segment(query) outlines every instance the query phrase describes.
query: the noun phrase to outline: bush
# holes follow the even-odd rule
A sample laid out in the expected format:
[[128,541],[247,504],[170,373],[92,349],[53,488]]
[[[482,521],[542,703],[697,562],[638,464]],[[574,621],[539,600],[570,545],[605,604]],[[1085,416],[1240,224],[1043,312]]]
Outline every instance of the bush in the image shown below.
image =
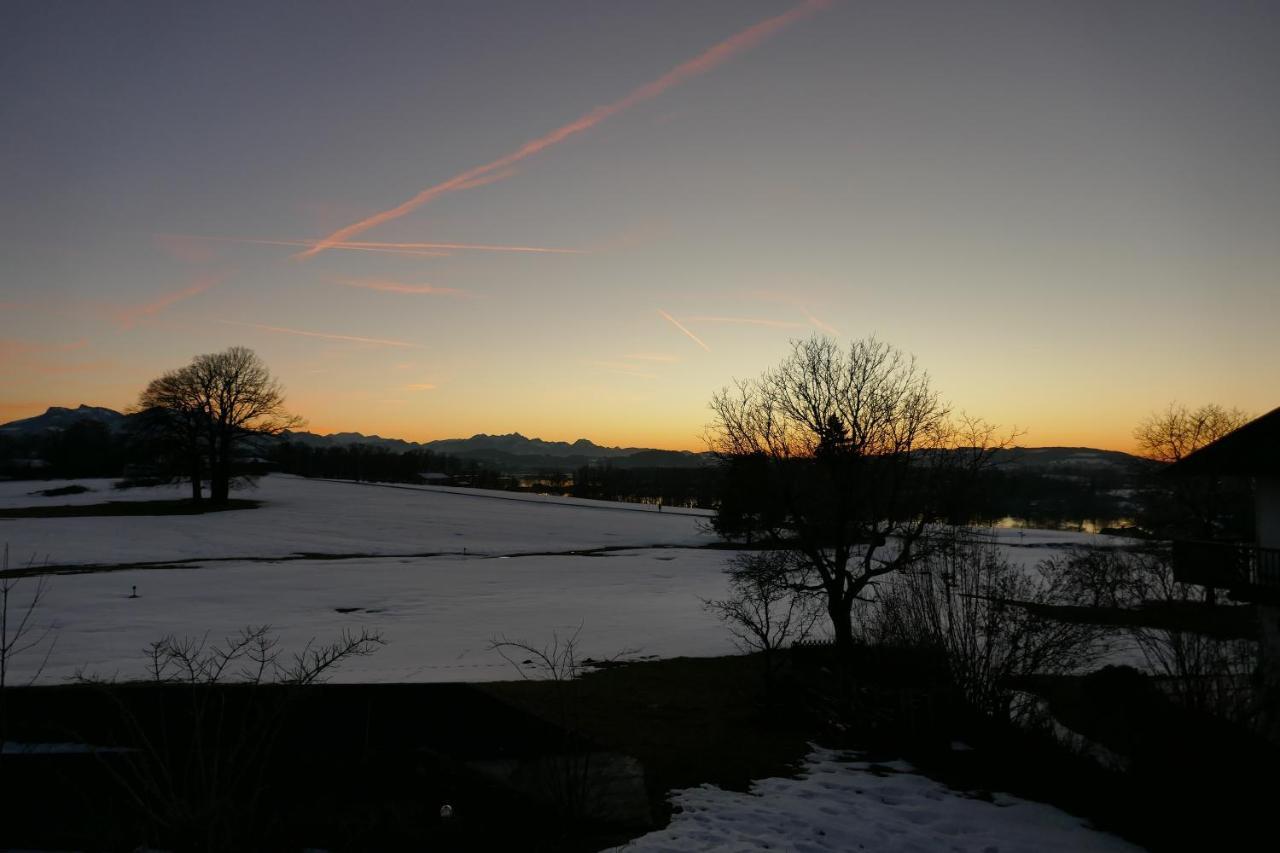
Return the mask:
[[1095,662],[1105,648],[1099,627],[1064,622],[1048,616],[1034,606],[1066,603],[1070,593],[1052,574],[1033,574],[1010,562],[993,540],[956,530],[934,539],[929,553],[915,570],[900,573],[878,584],[873,597],[860,603],[862,642],[934,649],[945,659],[950,680],[970,707],[987,717],[1003,723],[1025,718],[1032,701],[1015,690],[1013,684],[1020,676],[1073,673]]

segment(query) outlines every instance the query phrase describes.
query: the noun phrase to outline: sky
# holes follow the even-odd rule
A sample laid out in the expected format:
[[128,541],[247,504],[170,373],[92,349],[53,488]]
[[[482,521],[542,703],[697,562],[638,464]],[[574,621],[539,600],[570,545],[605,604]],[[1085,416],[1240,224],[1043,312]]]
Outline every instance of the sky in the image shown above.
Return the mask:
[[714,2],[32,2],[17,0],[0,28],[0,422],[82,403],[125,409],[157,374],[235,344],[254,348],[285,386],[289,404],[316,432],[353,431],[420,440],[505,432],[610,445],[699,449],[713,393],[776,364],[800,336],[877,337],[915,356],[954,408],[1020,432],[1018,443],[1132,449],[1134,424],[1172,402],[1224,404],[1260,414],[1280,404],[1280,4],[1223,2],[885,2],[761,0]]

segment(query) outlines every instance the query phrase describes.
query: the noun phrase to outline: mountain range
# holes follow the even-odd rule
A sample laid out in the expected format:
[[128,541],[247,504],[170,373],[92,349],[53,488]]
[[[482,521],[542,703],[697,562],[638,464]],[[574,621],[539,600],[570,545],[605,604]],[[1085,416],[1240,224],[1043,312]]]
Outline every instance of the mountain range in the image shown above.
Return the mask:
[[[529,438],[517,432],[504,435],[477,434],[469,438],[450,438],[421,443],[354,432],[344,432],[324,435],[301,431],[284,433],[279,439],[318,448],[366,445],[397,452],[425,450],[477,461],[507,473],[561,470],[570,471],[584,465],[606,461],[618,467],[697,467],[707,463],[707,454],[647,448],[602,446],[584,438],[569,442]],[[107,408],[82,405],[76,408],[50,407],[44,414],[0,424],[0,436],[28,437],[65,429],[81,419],[100,422],[113,432],[125,431],[134,416]]]
[[[602,446],[584,438],[569,442],[527,437],[517,432],[503,435],[476,434],[468,438],[441,439],[422,443],[351,432],[322,435],[304,432],[286,432],[280,439],[319,448],[367,444],[394,452],[424,450],[475,460],[502,472],[571,471],[584,465],[605,462],[616,467],[697,467],[709,463],[710,454],[647,448]],[[1129,471],[1146,461],[1123,452],[1082,447],[1014,447],[995,452],[991,463],[998,469],[1059,475],[1078,476],[1114,471]],[[113,432],[124,431],[133,416],[107,408],[82,405],[76,408],[51,407],[43,414],[0,425],[0,436],[27,437],[63,430],[81,419],[101,422]]]

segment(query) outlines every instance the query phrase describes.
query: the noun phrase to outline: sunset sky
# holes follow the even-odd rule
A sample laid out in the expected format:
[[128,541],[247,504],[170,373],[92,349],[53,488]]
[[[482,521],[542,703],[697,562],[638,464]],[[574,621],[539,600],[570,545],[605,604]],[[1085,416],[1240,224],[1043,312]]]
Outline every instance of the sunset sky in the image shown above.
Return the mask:
[[1215,402],[1261,414],[1280,400],[1280,3],[1074,2],[458,2],[19,2],[6,5],[0,33],[0,422],[79,402],[125,409],[154,375],[237,343],[256,349],[286,386],[290,406],[317,432],[353,431],[418,440],[503,432],[614,445],[698,449],[712,393],[777,362],[800,335],[877,336],[916,356],[955,407],[1025,432],[1019,443],[1131,449],[1133,424],[1172,401]]

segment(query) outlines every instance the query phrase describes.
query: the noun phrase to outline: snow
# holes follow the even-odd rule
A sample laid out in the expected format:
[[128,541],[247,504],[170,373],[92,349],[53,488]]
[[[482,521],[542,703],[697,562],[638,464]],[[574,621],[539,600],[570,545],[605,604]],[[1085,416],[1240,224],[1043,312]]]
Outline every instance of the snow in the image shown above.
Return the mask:
[[[296,554],[377,554],[472,553],[496,554],[577,550],[612,546],[703,545],[714,540],[704,529],[705,515],[658,511],[650,506],[502,492],[313,480],[283,475],[262,477],[257,487],[238,490],[234,496],[264,501],[260,509],[173,516],[0,519],[0,541],[9,541],[14,559],[46,561],[51,565],[133,563],[175,560],[280,557]],[[153,500],[186,496],[169,486],[116,492],[99,481],[77,481],[98,491],[54,498],[32,497],[29,492],[66,483],[0,483],[0,506],[81,505],[113,500]]]
[[[579,630],[579,657],[715,655],[735,652],[728,630],[702,608],[702,601],[726,595],[725,564],[736,552],[702,548],[714,541],[704,514],[663,511],[647,506],[455,488],[380,485],[269,475],[236,495],[264,501],[258,509],[183,516],[0,519],[0,541],[11,547],[11,568],[34,562],[111,570],[51,575],[37,619],[56,640],[42,671],[44,647],[12,661],[13,683],[22,683],[40,671],[40,681],[51,684],[81,671],[106,677],[141,676],[146,646],[168,635],[220,640],[248,626],[271,625],[286,650],[336,639],[344,629],[378,631],[388,643],[373,656],[353,661],[335,674],[336,681],[477,681],[519,677],[490,645],[501,637],[541,645]],[[168,486],[116,491],[109,480],[79,480],[93,492],[50,498],[30,494],[68,482],[0,482],[0,506],[86,504],[109,500],[152,500],[185,497],[183,488]],[[1117,544],[1114,538],[1069,532],[996,530],[994,534],[1014,560],[1028,566],[1078,544]],[[26,600],[20,585],[14,607]]]
[[[556,633],[563,639],[580,628],[579,657],[607,658],[629,650],[633,656],[720,655],[735,651],[723,626],[701,608],[702,599],[723,595],[726,552],[662,550],[617,551],[602,556],[460,557],[201,563],[177,569],[86,573],[51,577],[41,611],[55,622],[56,641],[40,680],[51,683],[83,671],[107,677],[138,677],[144,672],[143,648],[169,634],[221,640],[247,626],[269,624],[278,632],[282,649],[299,649],[310,640],[335,640],[343,629],[379,631],[388,645],[338,670],[333,680],[368,682],[503,680],[520,676],[490,645],[502,637],[543,646]],[[40,664],[44,652],[15,660],[13,682],[24,682]],[[135,584],[139,598],[129,597]]]
[[873,764],[856,755],[814,747],[797,779],[772,778],[754,782],[749,793],[725,791],[709,785],[674,792],[670,798],[678,809],[667,828],[650,833],[614,850],[638,853],[676,853],[680,851],[793,851],[799,853],[830,851],[954,851],[958,853],[1052,853],[1056,851],[1099,851],[1103,853],[1130,853],[1141,849],[1116,837],[1090,828],[1084,821],[1054,807],[1001,794],[984,799],[955,791],[919,774],[905,761]]
[[[719,655],[734,651],[724,626],[702,610],[702,600],[725,594],[723,567],[733,552],[700,549],[714,539],[696,514],[657,513],[654,507],[484,492],[329,482],[274,475],[263,478],[259,488],[237,493],[266,502],[259,509],[184,516],[0,520],[0,542],[10,542],[14,567],[33,554],[52,565],[120,566],[115,570],[51,575],[38,616],[57,639],[39,678],[49,684],[82,672],[109,677],[137,677],[143,673],[143,648],[169,634],[221,640],[247,626],[272,625],[286,650],[336,638],[343,629],[379,631],[388,645],[336,672],[334,681],[478,681],[520,677],[490,646],[496,638],[518,639],[539,646],[580,629],[579,657],[608,658],[629,650],[635,656]],[[0,498],[11,505],[32,506],[31,491],[63,483],[0,483]],[[45,649],[13,661],[12,681],[22,684],[39,670]],[[47,499],[51,504],[108,493],[109,483],[80,481],[100,492]],[[566,553],[603,547],[618,549],[590,555]],[[136,499],[156,499],[164,488],[146,490]],[[16,602],[26,601],[19,585]]]

